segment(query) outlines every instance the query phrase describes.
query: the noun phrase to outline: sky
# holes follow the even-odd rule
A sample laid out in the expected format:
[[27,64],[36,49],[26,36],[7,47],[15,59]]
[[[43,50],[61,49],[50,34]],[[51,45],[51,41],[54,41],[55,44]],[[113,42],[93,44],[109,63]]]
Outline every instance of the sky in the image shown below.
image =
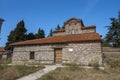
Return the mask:
[[58,24],[61,26],[65,23],[64,22],[71,18],[73,18],[82,19],[84,23],[85,26],[96,25],[96,32],[103,36],[104,37],[107,32],[107,30],[105,27],[105,26],[109,26],[111,22],[110,19],[111,18],[115,17],[116,19],[118,16],[118,11],[120,11],[120,0],[0,0],[0,18],[4,19],[5,20],[2,25],[2,28],[0,36],[1,40],[0,41],[0,46],[4,47],[7,41],[7,37],[12,29],[13,31],[19,21],[24,20],[25,24],[25,28],[27,29],[27,33],[31,32],[33,33],[37,33],[38,29],[40,28],[45,30],[46,37],[49,33],[50,29],[53,29],[53,31]]

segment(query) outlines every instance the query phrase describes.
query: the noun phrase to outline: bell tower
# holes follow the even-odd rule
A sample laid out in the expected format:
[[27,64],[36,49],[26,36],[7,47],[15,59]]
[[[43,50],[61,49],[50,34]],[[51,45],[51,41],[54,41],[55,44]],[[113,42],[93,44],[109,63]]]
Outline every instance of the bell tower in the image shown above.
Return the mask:
[[82,32],[81,28],[84,27],[83,23],[81,19],[72,18],[70,19],[64,23],[65,25],[65,30],[67,35],[72,34],[78,34],[82,33]]

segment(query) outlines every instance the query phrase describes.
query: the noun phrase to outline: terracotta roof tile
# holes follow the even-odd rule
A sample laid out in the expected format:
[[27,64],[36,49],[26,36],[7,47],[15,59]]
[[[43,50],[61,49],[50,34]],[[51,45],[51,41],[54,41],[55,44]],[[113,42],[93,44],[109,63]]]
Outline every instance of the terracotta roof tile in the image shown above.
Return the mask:
[[9,45],[13,45],[11,46],[20,45],[26,45],[39,44],[46,44],[59,43],[65,43],[70,42],[83,41],[94,41],[92,40],[97,41],[95,40],[100,41],[101,41],[101,38],[99,34],[97,33],[91,33],[87,34],[76,34],[72,35],[60,36],[54,36],[46,38],[31,40],[24,41],[20,42],[16,42]]

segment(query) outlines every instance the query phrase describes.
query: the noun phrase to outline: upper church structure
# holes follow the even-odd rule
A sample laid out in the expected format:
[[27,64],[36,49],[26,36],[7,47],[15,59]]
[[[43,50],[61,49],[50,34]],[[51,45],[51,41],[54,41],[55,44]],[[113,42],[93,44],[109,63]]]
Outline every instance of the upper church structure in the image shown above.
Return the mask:
[[92,25],[94,26],[84,26],[83,21],[80,19],[72,18],[68,20],[64,23],[65,29],[57,30],[53,32],[53,36],[67,35],[76,34],[80,34],[91,33],[96,32],[96,26]]

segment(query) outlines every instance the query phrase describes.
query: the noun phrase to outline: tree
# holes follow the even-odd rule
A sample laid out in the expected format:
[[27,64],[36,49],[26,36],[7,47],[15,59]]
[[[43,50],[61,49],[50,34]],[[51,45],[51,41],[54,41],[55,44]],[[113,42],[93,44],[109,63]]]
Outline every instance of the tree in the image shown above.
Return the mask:
[[52,34],[53,32],[51,28],[49,35],[47,36],[49,37],[54,35]]
[[119,11],[119,15],[118,19],[114,18],[110,18],[111,22],[111,25],[109,26],[107,26],[108,32],[105,37],[105,39],[104,37],[105,42],[109,43],[111,46],[116,47],[120,47],[120,13]]
[[37,40],[39,38],[45,38],[45,35],[44,30],[39,28],[38,31],[38,32],[36,35]]
[[61,28],[59,25],[59,23],[56,28],[56,30],[60,30]]
[[25,27],[24,22],[22,19],[16,26],[16,28],[10,32],[10,34],[8,36],[8,42],[6,44],[6,49],[9,50],[10,48],[9,44],[15,42],[22,41],[26,40],[26,33],[27,31]]
[[21,21],[17,24],[17,26],[14,31],[16,33],[13,35],[17,36],[14,38],[16,38],[15,42],[22,41],[26,40],[26,33],[27,31],[24,24],[24,21],[23,20]]
[[65,29],[65,24],[63,24],[62,29]]
[[37,37],[32,33],[30,33],[26,35],[26,39],[29,40],[35,39]]

